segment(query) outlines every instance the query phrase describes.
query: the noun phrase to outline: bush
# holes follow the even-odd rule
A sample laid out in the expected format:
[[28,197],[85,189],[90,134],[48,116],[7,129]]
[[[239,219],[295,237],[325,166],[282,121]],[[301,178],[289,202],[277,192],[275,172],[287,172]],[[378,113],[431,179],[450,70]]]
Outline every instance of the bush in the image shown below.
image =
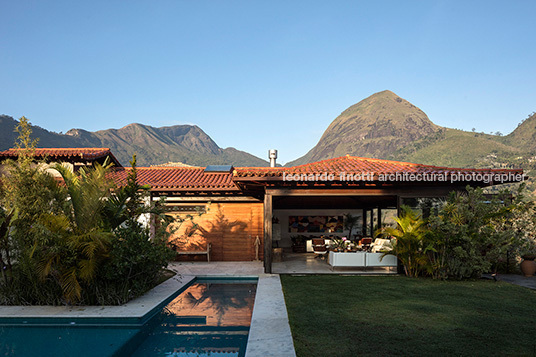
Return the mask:
[[438,277],[460,279],[480,277],[482,273],[496,272],[499,266],[505,259],[508,251],[514,251],[520,244],[525,232],[521,229],[513,229],[514,225],[519,224],[520,214],[528,208],[522,193],[523,187],[513,196],[507,192],[503,192],[492,199],[486,198],[480,188],[475,189],[468,187],[466,194],[452,193],[445,204],[436,215],[431,215],[429,221],[429,227],[434,240],[437,253],[437,259],[440,263]]
[[397,220],[398,225],[396,229],[388,228],[383,230],[383,234],[396,238],[391,252],[387,253],[396,255],[403,265],[407,276],[429,276],[442,279],[468,279],[480,277],[483,273],[496,272],[500,267],[505,265],[507,255],[515,257],[536,249],[534,234],[536,230],[536,218],[533,202],[526,200],[523,194],[524,187],[520,187],[519,191],[514,195],[504,191],[493,199],[486,198],[481,189],[468,187],[466,193],[453,192],[438,210],[431,210],[428,219],[424,220],[414,212],[407,208],[403,208],[403,213]]
[[383,235],[391,238],[391,245],[392,249],[383,255],[395,255],[400,261],[403,266],[406,275],[412,277],[416,277],[427,274],[430,270],[430,263],[428,256],[429,245],[427,241],[428,232],[425,221],[415,212],[408,207],[404,206],[400,217],[396,218],[397,228],[386,227],[381,230]]
[[[161,272],[174,253],[167,247],[167,225],[173,221],[147,199],[148,187],[138,186],[135,157],[125,186],[112,188],[108,178],[110,165],[99,165],[74,173],[61,166],[54,167],[62,175],[65,185],[59,186],[54,179],[35,164],[33,154],[36,142],[29,139],[31,133],[29,122],[22,117],[19,126],[19,146],[24,149],[16,162],[9,162],[8,174],[1,179],[0,234],[0,268],[2,272],[0,283],[0,304],[20,305],[35,304],[121,304],[144,293],[159,281]],[[152,238],[148,229],[138,223],[143,214],[150,214],[159,227]]]
[[147,229],[143,227],[138,223],[130,223],[117,229],[110,248],[110,257],[98,272],[96,281],[87,289],[88,293],[85,297],[86,303],[106,305],[123,304],[131,299],[141,295],[156,285],[161,276],[162,268],[167,266],[169,260],[174,256],[174,252],[168,248],[165,242],[160,238],[151,240]]

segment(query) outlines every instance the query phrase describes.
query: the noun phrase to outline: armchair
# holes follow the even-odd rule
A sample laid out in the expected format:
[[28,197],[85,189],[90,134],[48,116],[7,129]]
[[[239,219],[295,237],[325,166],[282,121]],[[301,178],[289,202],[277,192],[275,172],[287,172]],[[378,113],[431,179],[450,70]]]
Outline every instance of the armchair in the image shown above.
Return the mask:
[[319,258],[324,259],[324,258],[328,252],[328,250],[326,246],[325,241],[323,238],[314,238],[313,237],[312,242],[313,253],[316,255],[315,258]]
[[391,240],[387,239],[376,238],[374,242],[374,243],[371,244],[371,252],[375,253],[378,252],[388,250],[392,250],[392,248],[390,245],[390,241]]

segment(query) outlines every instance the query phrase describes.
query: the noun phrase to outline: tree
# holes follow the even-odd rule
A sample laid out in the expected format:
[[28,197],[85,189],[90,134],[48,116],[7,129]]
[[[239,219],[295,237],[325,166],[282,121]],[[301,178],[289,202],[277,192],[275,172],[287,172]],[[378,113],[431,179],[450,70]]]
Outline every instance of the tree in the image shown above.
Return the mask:
[[[125,186],[115,187],[110,179],[111,167],[108,163],[82,169],[76,173],[61,165],[53,166],[63,178],[64,184],[58,185],[56,180],[43,169],[45,162],[36,162],[34,155],[36,140],[31,140],[31,125],[22,117],[17,130],[20,134],[16,146],[20,148],[18,161],[8,160],[6,173],[0,182],[0,305],[45,304],[122,304],[154,287],[172,254],[167,245],[167,225],[173,221],[158,205],[147,200],[148,188],[138,185],[135,158]],[[149,228],[138,221],[143,213],[153,214],[159,227],[151,240]]]
[[39,168],[40,163],[35,161],[34,156],[37,140],[31,138],[31,125],[26,118],[22,116],[16,130],[19,134],[14,146],[19,149],[17,161],[7,159],[4,163],[5,171],[0,181],[1,226],[0,231],[0,267],[4,279],[0,286],[0,303],[30,303],[37,302],[32,296],[44,296],[47,290],[39,281],[36,271],[36,262],[31,258],[32,248],[35,243],[35,237],[31,234],[32,226],[44,211],[58,213],[62,211],[65,200],[65,190],[58,186],[55,179]]
[[136,154],[130,162],[131,168],[127,176],[127,183],[123,186],[115,188],[113,194],[109,196],[104,207],[104,212],[105,221],[111,230],[115,230],[123,224],[128,221],[132,222],[137,220],[141,215],[151,213],[155,207],[145,203],[147,202],[149,186],[141,186],[137,181],[137,177]]
[[10,229],[12,222],[14,218],[14,211],[7,212],[0,206],[0,269],[2,272],[2,276],[5,285],[11,284],[12,278],[12,274],[11,276],[12,268],[11,254],[10,243],[9,239],[10,237]]

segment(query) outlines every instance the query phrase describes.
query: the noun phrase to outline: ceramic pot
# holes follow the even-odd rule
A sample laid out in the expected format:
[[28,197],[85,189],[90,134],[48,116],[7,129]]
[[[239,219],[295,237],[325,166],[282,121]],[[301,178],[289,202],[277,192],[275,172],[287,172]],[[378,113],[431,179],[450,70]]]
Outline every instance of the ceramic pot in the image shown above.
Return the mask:
[[536,272],[536,261],[535,263],[534,258],[533,256],[531,257],[522,257],[525,259],[521,262],[520,267],[522,272],[525,277],[533,277]]

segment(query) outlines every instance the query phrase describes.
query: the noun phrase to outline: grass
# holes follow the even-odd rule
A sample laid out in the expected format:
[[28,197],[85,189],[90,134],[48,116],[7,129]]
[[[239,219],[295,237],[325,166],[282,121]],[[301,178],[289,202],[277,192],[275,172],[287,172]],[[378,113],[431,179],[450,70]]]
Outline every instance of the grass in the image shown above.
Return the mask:
[[536,314],[536,291],[500,282],[480,281],[447,282],[401,277],[319,276],[281,276],[296,352],[298,356],[388,356],[392,355],[413,356],[536,356],[536,340],[534,332],[534,318]]

